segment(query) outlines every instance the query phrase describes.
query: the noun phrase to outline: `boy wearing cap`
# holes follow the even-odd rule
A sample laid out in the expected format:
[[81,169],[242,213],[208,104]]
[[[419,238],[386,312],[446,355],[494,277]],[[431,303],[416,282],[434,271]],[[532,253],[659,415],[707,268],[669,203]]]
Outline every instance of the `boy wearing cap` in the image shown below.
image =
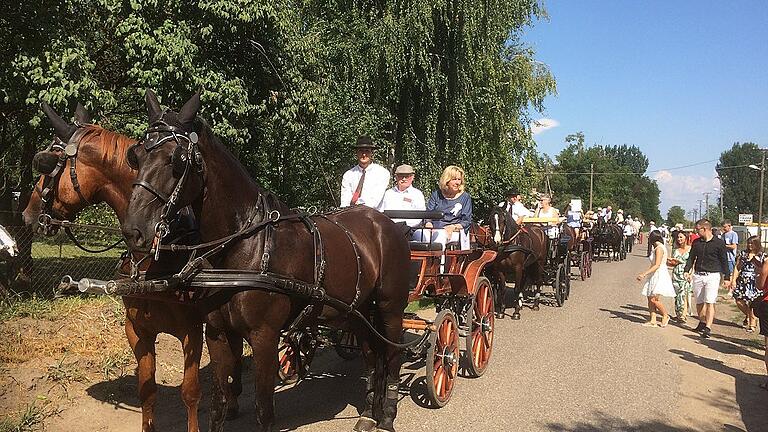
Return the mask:
[[[379,208],[380,211],[389,210],[426,210],[426,202],[423,193],[412,185],[415,177],[414,169],[410,165],[404,164],[397,167],[395,171],[395,186],[387,190]],[[422,220],[408,219],[393,219],[394,222],[404,222],[412,227],[420,224]]]
[[353,147],[356,151],[358,164],[344,173],[341,184],[340,207],[346,207],[352,205],[365,205],[374,209],[378,208],[389,185],[390,173],[386,168],[373,162],[373,151],[377,148],[369,136],[360,136]]

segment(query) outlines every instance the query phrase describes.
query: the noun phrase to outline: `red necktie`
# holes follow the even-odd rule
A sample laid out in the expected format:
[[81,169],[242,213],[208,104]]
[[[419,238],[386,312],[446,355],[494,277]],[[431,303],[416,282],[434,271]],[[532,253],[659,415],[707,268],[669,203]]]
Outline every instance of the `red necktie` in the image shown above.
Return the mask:
[[363,188],[366,172],[366,170],[364,169],[361,177],[355,191],[354,192],[351,200],[350,205],[355,205],[357,202],[361,194]]

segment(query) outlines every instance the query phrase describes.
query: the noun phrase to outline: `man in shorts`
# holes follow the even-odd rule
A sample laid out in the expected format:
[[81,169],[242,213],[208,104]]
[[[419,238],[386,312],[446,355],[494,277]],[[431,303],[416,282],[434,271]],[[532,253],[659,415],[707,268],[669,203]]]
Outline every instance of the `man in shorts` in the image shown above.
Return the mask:
[[700,236],[692,245],[684,271],[687,279],[692,281],[693,294],[695,298],[697,310],[700,322],[695,331],[700,333],[703,338],[710,338],[711,328],[715,314],[715,304],[717,300],[721,277],[724,277],[726,289],[730,286],[730,271],[727,260],[727,249],[724,241],[713,235],[711,222],[707,219],[700,219],[696,224],[696,230]]

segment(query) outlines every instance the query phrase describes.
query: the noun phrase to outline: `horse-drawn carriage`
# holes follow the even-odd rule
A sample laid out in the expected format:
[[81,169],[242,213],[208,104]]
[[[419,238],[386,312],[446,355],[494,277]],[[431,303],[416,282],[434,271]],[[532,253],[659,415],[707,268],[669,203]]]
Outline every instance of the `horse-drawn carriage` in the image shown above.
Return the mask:
[[562,218],[527,218],[523,220],[523,225],[537,224],[543,226],[547,235],[547,251],[542,273],[542,279],[543,285],[547,285],[552,287],[555,301],[558,306],[563,306],[570,294],[571,252],[578,243],[573,229],[566,224]]
[[[434,405],[441,406],[448,402],[460,367],[459,336],[466,338],[466,373],[481,376],[490,360],[493,340],[493,298],[489,281],[482,277],[483,267],[495,257],[494,251],[438,249],[432,244],[408,243],[401,229],[375,210],[359,207],[319,215],[293,211],[276,197],[256,184],[202,121],[195,118],[201,103],[197,94],[177,113],[161,110],[155,96],[148,91],[150,127],[143,141],[127,145],[126,160],[133,172],[122,166],[98,167],[125,171],[124,182],[132,187],[133,198],[118,216],[131,252],[131,277],[101,284],[82,282],[79,286],[146,301],[145,308],[170,298],[166,313],[152,316],[173,319],[179,311],[187,321],[174,323],[193,341],[199,341],[203,321],[215,375],[210,427],[220,428],[225,417],[237,412],[237,396],[241,390],[239,366],[243,338],[253,347],[258,425],[269,428],[274,422],[272,399],[281,337],[288,337],[288,361],[301,370],[302,354],[319,345],[321,325],[351,331],[360,336],[370,396],[356,428],[392,430],[397,408],[401,351],[406,348],[427,356],[427,392]],[[80,202],[66,207],[57,203],[63,194],[43,196],[47,210],[70,213],[88,205],[95,187],[83,178],[77,181],[74,165],[82,139],[103,131],[86,124],[71,125],[47,111],[67,151],[49,150],[37,156],[43,169],[72,164],[71,182],[53,182],[55,188],[74,185]],[[200,346],[185,348],[185,381],[181,391],[188,409],[190,431],[197,426],[196,366],[199,362]],[[182,253],[184,264],[158,278],[141,277],[139,263],[167,261],[174,253]],[[426,297],[434,298],[438,315],[433,319],[403,313],[408,301]],[[185,209],[197,219],[196,237],[188,243],[172,241],[180,234],[174,227],[181,224]],[[63,170],[41,170],[48,185]],[[402,343],[405,329],[422,333],[418,338]],[[140,381],[152,383],[153,370],[139,371]],[[408,292],[408,277],[409,257],[415,276]],[[349,347],[355,346],[331,335],[328,341]],[[155,332],[130,344],[151,342]],[[151,423],[151,405],[143,421]],[[137,360],[146,351],[136,346]],[[129,312],[132,327],[140,324]],[[194,374],[187,388],[187,373]],[[79,163],[104,163],[82,159]],[[128,202],[128,193],[118,198]]]

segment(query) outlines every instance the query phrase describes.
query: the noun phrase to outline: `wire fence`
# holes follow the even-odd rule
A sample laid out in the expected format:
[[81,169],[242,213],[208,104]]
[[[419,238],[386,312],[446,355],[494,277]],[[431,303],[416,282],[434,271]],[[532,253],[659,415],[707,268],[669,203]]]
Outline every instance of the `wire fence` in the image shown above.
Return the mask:
[[[114,278],[117,266],[120,261],[120,256],[125,250],[124,243],[106,252],[98,253],[90,253],[82,250],[74,244],[61,228],[54,236],[45,236],[34,233],[31,229],[21,225],[3,225],[16,242],[20,252],[18,256],[11,258],[0,258],[0,298],[7,302],[35,295],[39,297],[53,297],[63,276],[68,275],[77,280],[85,277],[106,280]],[[97,229],[72,228],[71,232],[78,242],[89,249],[96,250],[108,247],[121,239],[121,234]],[[0,212],[0,223],[18,220],[17,215],[10,215],[6,212]]]

